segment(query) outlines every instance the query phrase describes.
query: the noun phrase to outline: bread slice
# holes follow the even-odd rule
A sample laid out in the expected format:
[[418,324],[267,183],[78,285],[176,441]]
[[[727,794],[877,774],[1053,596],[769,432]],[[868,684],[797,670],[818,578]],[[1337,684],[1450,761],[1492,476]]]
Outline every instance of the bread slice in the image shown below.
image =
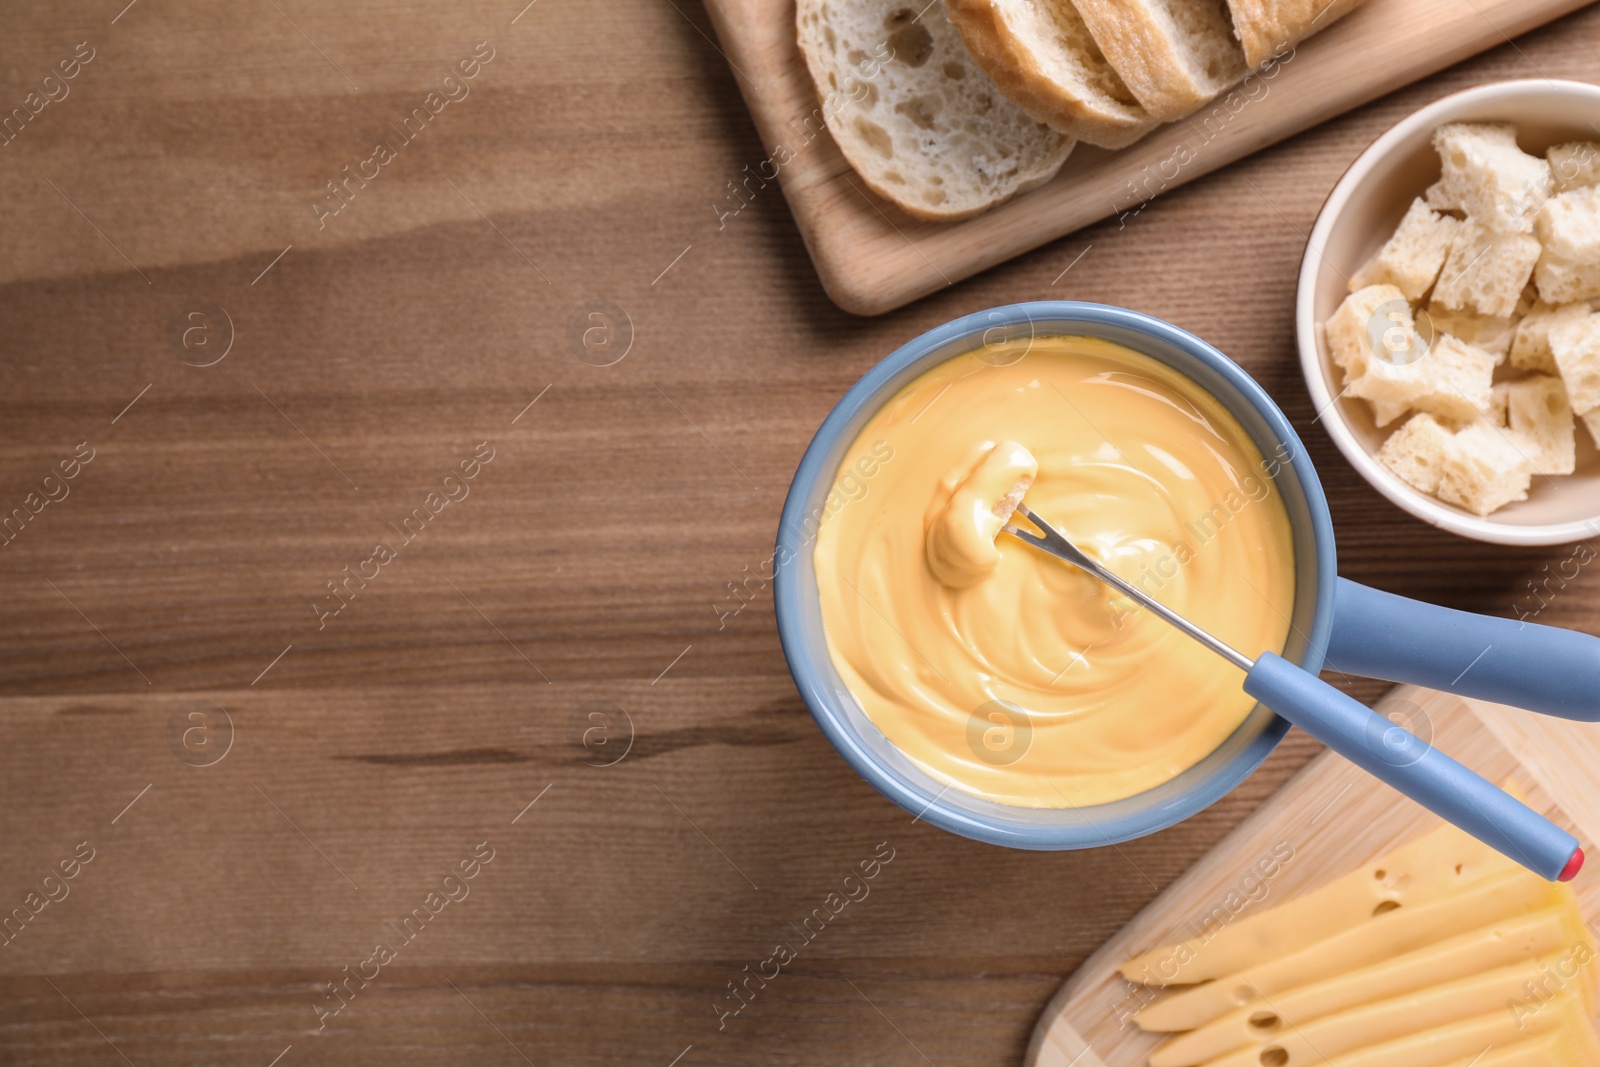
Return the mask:
[[798,39],[821,102],[822,117],[844,155],[868,187],[918,218],[943,222],[972,216],[1053,178],[1074,146],[1072,139],[1037,122],[1005,98],[967,54],[940,1],[907,3],[900,0],[797,0]]
[[1141,104],[1107,60],[1070,0],[947,0],[950,18],[975,61],[994,81],[1003,94],[1036,119],[1072,137],[1104,148],[1119,148],[1135,142],[1160,123]]
[[1364,0],[1227,0],[1235,30],[1250,68],[1260,67],[1272,58],[1290,53],[1293,45],[1336,21],[1360,4]]
[[1244,78],[1248,70],[1242,48],[1235,37],[1225,0],[1072,0],[1099,49],[1141,105],[1159,120],[1174,120],[1190,114]]
[[1551,167],[1555,191],[1560,192],[1575,188],[1600,185],[1600,143],[1589,141],[1585,142],[1573,142],[1555,146],[1547,151],[1546,158]]
[[1375,420],[1381,426],[1393,421],[1393,417],[1407,409],[1427,412],[1459,422],[1470,422],[1490,411],[1495,359],[1490,354],[1474,348],[1447,334],[1438,334],[1420,358],[1410,363],[1398,364],[1375,358],[1369,361],[1365,373],[1349,385],[1349,394],[1386,406],[1381,413],[1375,408]]
[[1469,310],[1481,315],[1511,317],[1541,255],[1541,243],[1530,234],[1496,231],[1485,226],[1475,217],[1469,216],[1460,227],[1433,291],[1433,300],[1452,310]]
[[1535,375],[1506,383],[1509,428],[1528,457],[1534,474],[1549,475],[1572,474],[1575,469],[1575,426],[1574,417],[1562,379],[1547,375]]
[[1583,415],[1600,408],[1600,315],[1591,314],[1575,320],[1564,321],[1549,328],[1548,335],[1551,351],[1574,412]]
[[1509,124],[1476,124],[1456,123],[1438,127],[1432,141],[1441,159],[1442,177],[1425,191],[1425,199],[1429,206],[1443,210],[1460,210],[1487,229],[1512,233],[1530,233],[1535,215],[1553,192],[1553,179],[1550,166],[1544,159],[1526,154],[1517,146],[1515,127]]
[[1600,298],[1600,187],[1588,186],[1564,192],[1545,203],[1536,218],[1535,229],[1543,249],[1534,275],[1540,298],[1551,304]]
[[1418,197],[1412,203],[1394,233],[1382,248],[1348,280],[1351,292],[1369,285],[1384,283],[1395,285],[1409,300],[1418,301],[1433,284],[1443,265],[1460,224],[1457,219],[1434,212]]
[[1442,462],[1436,494],[1442,499],[1479,515],[1487,515],[1509,503],[1526,499],[1532,478],[1532,466],[1528,458],[1505,431],[1481,421],[1467,426],[1454,436]]
[[1549,328],[1563,322],[1581,320],[1590,313],[1590,305],[1585,302],[1557,305],[1549,305],[1539,300],[1516,325],[1514,339],[1510,351],[1510,361],[1514,368],[1552,374],[1559,373],[1549,343]]
[[1454,431],[1429,413],[1419,413],[1411,418],[1398,430],[1391,434],[1378,451],[1377,458],[1410,485],[1424,492],[1433,493],[1437,490],[1445,457],[1454,439]]

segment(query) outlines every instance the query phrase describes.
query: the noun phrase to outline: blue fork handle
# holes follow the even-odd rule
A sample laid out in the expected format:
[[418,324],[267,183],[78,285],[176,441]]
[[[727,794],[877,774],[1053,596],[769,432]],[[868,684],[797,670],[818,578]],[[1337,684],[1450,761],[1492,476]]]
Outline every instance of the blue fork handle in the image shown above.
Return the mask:
[[1600,639],[1584,633],[1510,619],[1489,617],[1428,604],[1366,587],[1341,578],[1337,581],[1333,627],[1324,666],[1340,673],[1416,684],[1578,721],[1600,721]]
[[1447,755],[1275,653],[1263,652],[1245,678],[1244,691],[1363,769],[1470,834],[1548,880],[1571,880],[1584,860],[1576,838]]

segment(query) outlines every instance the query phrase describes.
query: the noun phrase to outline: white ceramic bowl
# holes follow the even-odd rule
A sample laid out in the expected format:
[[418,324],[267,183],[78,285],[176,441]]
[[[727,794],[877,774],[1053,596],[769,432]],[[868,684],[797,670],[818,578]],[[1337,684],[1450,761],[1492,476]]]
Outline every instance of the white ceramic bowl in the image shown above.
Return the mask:
[[1410,115],[1367,148],[1341,177],[1326,200],[1310,236],[1299,276],[1296,313],[1298,347],[1305,376],[1319,420],[1352,465],[1385,497],[1412,515],[1456,534],[1488,542],[1519,545],[1561,544],[1600,534],[1600,454],[1584,427],[1578,427],[1577,472],[1571,476],[1536,477],[1528,498],[1483,518],[1414,489],[1376,459],[1376,452],[1393,426],[1379,431],[1366,401],[1341,395],[1342,371],[1329,360],[1320,328],[1347,293],[1346,279],[1388,239],[1413,199],[1438,177],[1441,169],[1430,139],[1437,126],[1456,121],[1510,122],[1517,126],[1519,143],[1525,151],[1542,154],[1549,146],[1567,141],[1600,139],[1593,124],[1600,115],[1600,85],[1540,79],[1493,83],[1448,96]]

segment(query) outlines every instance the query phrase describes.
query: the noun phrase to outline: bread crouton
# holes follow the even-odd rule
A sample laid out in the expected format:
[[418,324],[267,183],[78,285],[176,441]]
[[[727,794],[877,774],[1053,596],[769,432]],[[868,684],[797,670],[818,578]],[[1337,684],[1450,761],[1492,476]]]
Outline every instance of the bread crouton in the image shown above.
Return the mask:
[[1569,189],[1600,185],[1600,143],[1589,141],[1585,142],[1573,142],[1554,146],[1547,151],[1546,158],[1551,167],[1555,191],[1561,192]]
[[1375,358],[1368,361],[1366,372],[1349,385],[1349,394],[1387,405],[1388,420],[1375,409],[1375,417],[1381,427],[1408,408],[1427,412],[1460,422],[1471,422],[1490,410],[1492,381],[1496,361],[1493,356],[1446,334],[1438,334],[1421,357],[1408,363],[1393,363]]
[[1600,407],[1585,414],[1580,417],[1596,446],[1600,448]]
[[1509,317],[1513,315],[1523,291],[1542,253],[1539,241],[1529,234],[1494,231],[1470,216],[1459,229],[1433,292],[1433,300],[1452,310],[1470,310],[1482,315]]
[[1445,210],[1460,210],[1483,226],[1498,232],[1526,233],[1532,230],[1533,218],[1553,192],[1551,167],[1544,159],[1523,153],[1517,145],[1515,128],[1508,124],[1456,124],[1443,125],[1436,130],[1432,141],[1441,159],[1442,177],[1425,191],[1425,200],[1430,207]]
[[1508,425],[1517,442],[1528,456],[1534,474],[1550,475],[1571,474],[1575,469],[1575,429],[1574,416],[1561,378],[1548,375],[1534,375],[1526,378],[1505,383],[1508,406]]
[[1419,301],[1436,280],[1461,221],[1433,211],[1418,197],[1412,203],[1393,234],[1380,250],[1349,279],[1349,288],[1352,292],[1370,285],[1384,283],[1394,285],[1410,300]]
[[1574,412],[1582,416],[1600,407],[1600,315],[1591,314],[1581,318],[1565,321],[1550,327],[1548,334],[1551,352]]
[[1490,409],[1481,417],[1496,427],[1504,428],[1508,426],[1510,382],[1499,382],[1492,387],[1491,394]]
[[1546,203],[1537,216],[1536,233],[1543,248],[1533,276],[1542,300],[1553,305],[1600,297],[1600,187],[1589,186],[1565,192]]
[[1515,315],[1508,317],[1480,315],[1470,311],[1449,309],[1435,301],[1418,313],[1418,317],[1427,316],[1428,324],[1418,323],[1418,333],[1425,336],[1447,333],[1494,356],[1497,364],[1504,361],[1515,337],[1517,322]]
[[1590,308],[1586,302],[1552,305],[1540,301],[1515,325],[1515,335],[1510,352],[1510,364],[1516,368],[1550,374],[1558,373],[1549,344],[1549,328],[1564,321],[1581,319],[1588,315]]
[[1363,376],[1371,359],[1380,352],[1385,359],[1402,359],[1416,344],[1416,325],[1404,294],[1393,284],[1376,284],[1356,290],[1344,299],[1324,327],[1324,335],[1330,358],[1344,371],[1346,384]]
[[1532,467],[1527,456],[1508,436],[1507,432],[1484,422],[1477,422],[1464,428],[1453,437],[1443,459],[1436,493],[1442,499],[1481,516],[1487,515],[1509,503],[1526,499],[1532,478]]
[[1424,492],[1433,493],[1437,490],[1445,457],[1455,433],[1429,413],[1419,413],[1410,418],[1401,428],[1389,436],[1377,453],[1377,458],[1410,485]]

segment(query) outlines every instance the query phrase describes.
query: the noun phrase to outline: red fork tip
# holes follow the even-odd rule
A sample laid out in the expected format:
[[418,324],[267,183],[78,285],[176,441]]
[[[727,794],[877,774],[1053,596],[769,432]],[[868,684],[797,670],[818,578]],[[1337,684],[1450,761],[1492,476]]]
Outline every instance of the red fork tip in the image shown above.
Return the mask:
[[1571,857],[1558,876],[1558,880],[1562,882],[1571,881],[1577,874],[1583,865],[1584,861],[1584,851],[1580,848],[1575,850]]

